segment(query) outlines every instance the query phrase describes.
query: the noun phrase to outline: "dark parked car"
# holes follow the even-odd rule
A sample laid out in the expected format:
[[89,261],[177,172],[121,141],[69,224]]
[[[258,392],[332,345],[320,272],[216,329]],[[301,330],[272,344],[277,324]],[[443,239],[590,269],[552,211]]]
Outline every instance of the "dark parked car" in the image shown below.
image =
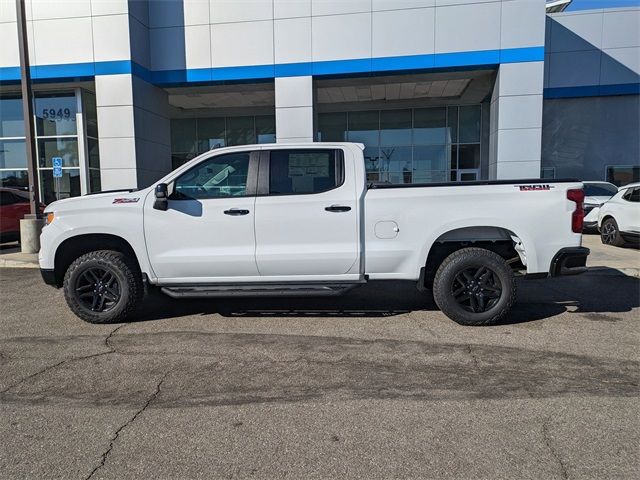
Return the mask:
[[[29,197],[28,193],[20,190],[9,188],[0,188],[0,243],[2,243],[20,240],[20,220],[26,214],[30,213]],[[41,206],[41,212],[45,207]]]

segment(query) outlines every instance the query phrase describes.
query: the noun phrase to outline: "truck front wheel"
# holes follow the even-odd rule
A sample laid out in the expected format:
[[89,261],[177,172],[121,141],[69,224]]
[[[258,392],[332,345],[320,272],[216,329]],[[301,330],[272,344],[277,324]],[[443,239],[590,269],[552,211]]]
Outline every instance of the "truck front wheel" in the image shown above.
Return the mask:
[[453,253],[444,260],[438,269],[434,279],[433,290],[434,300],[443,313],[459,324],[473,326],[484,326],[497,324],[508,314],[516,300],[516,285],[512,270],[504,259],[494,252],[480,248],[464,248]]
[[120,252],[105,250],[88,252],[76,259],[67,269],[64,279],[64,293],[66,301],[70,308],[79,318],[90,323],[102,324],[122,322],[132,313],[142,300],[144,289],[140,272],[136,263]]

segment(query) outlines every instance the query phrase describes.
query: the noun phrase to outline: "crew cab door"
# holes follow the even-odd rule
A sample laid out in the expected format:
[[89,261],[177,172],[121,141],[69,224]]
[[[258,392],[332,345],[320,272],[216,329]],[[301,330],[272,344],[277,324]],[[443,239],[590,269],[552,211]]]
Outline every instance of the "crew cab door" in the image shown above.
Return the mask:
[[359,278],[359,234],[355,179],[353,173],[353,163],[349,172],[345,168],[345,152],[338,148],[275,148],[261,153],[258,182],[258,194],[255,205],[256,245],[256,260],[260,274],[264,280],[289,280],[294,281],[317,280],[354,280]]
[[154,272],[161,283],[198,283],[236,281],[245,277],[257,277],[258,273],[255,258],[254,206],[258,161],[257,153],[239,152],[213,156],[199,163],[176,178],[169,186],[170,192],[167,211],[154,209],[155,198],[152,193],[146,199],[144,213],[144,231],[150,263]]

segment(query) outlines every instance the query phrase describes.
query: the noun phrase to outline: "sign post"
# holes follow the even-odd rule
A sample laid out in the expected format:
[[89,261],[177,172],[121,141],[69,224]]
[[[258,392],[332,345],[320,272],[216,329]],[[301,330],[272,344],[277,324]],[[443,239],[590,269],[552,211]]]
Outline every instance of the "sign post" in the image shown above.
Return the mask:
[[56,199],[60,201],[60,179],[62,176],[62,163],[63,159],[60,157],[53,157],[52,160],[53,172],[53,176],[55,184],[56,195]]

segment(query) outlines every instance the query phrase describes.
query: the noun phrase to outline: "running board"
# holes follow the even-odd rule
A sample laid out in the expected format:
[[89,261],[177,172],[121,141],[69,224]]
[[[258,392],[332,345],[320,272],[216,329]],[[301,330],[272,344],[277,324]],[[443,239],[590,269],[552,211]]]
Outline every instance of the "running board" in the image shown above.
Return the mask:
[[356,287],[365,284],[365,280],[357,282],[343,283],[300,283],[270,284],[199,285],[177,286],[167,286],[160,288],[163,293],[173,298],[196,298],[219,297],[235,297],[240,296],[245,297],[266,296],[270,297],[281,296],[339,296]]

